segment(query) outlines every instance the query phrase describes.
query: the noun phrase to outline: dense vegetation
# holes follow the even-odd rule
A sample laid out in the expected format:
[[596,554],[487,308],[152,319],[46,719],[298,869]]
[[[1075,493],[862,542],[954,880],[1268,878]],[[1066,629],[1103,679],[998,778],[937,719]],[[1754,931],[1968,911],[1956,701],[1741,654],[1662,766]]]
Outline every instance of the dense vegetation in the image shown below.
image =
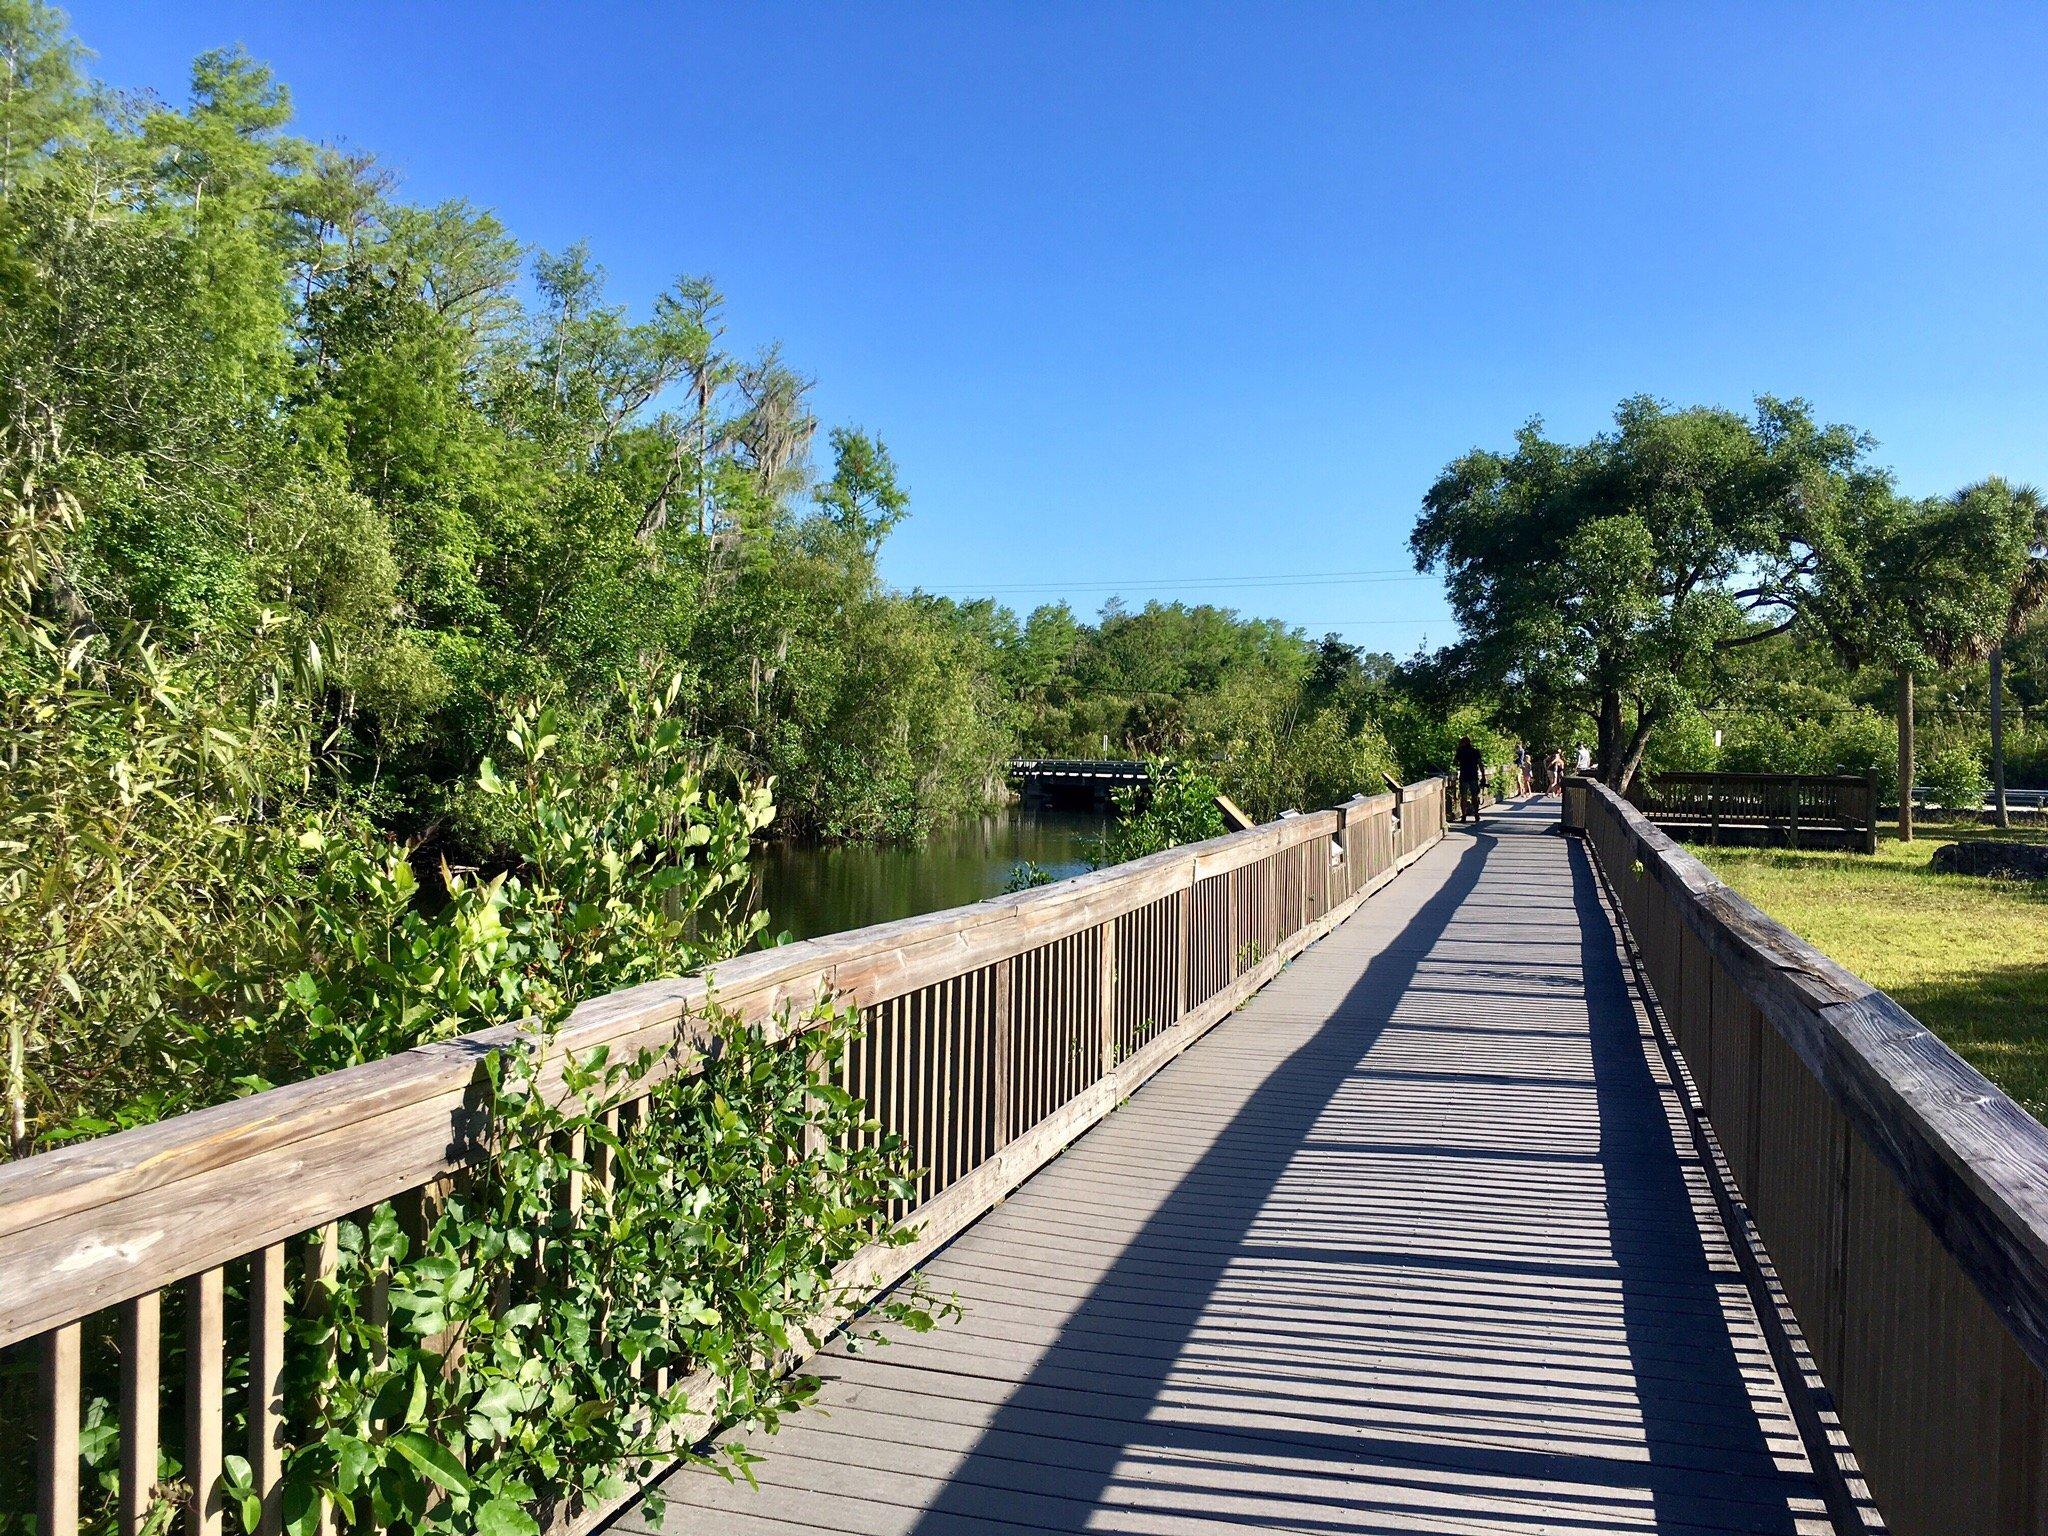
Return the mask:
[[[261,65],[234,51],[201,57],[182,108],[96,86],[60,15],[35,0],[0,0],[0,674],[8,792],[0,806],[0,954],[11,1146],[16,1153],[528,1011],[541,1016],[638,972],[585,964],[599,894],[565,885],[537,800],[512,794],[490,760],[506,746],[614,861],[601,901],[623,881],[685,882],[691,937],[637,931],[641,966],[685,967],[754,938],[729,875],[755,836],[774,831],[848,837],[905,835],[1001,796],[1003,764],[1017,749],[1185,756],[1208,764],[1255,813],[1329,801],[1442,751],[1408,727],[1389,661],[1214,608],[1159,605],[1085,624],[1060,607],[1030,615],[887,590],[875,562],[909,502],[883,443],[852,427],[819,434],[805,379],[773,352],[742,359],[723,348],[720,297],[707,279],[681,278],[638,318],[610,301],[587,251],[528,252],[483,209],[407,204],[377,162],[293,137],[287,92]],[[502,912],[552,906],[566,939],[506,945]],[[644,911],[603,909],[644,931]]]
[[287,93],[262,67],[233,52],[200,59],[186,109],[111,96],[79,78],[77,50],[33,0],[10,0],[0,31],[11,60],[0,187],[0,419],[9,481],[34,477],[73,498],[82,516],[43,578],[42,603],[79,635],[147,630],[178,659],[235,666],[259,632],[325,658],[311,695],[320,770],[391,829],[487,854],[491,832],[456,792],[489,747],[505,700],[545,697],[571,736],[600,736],[620,678],[682,678],[677,717],[742,779],[776,778],[787,823],[849,835],[905,828],[986,796],[1006,717],[984,658],[941,609],[882,590],[875,550],[906,507],[888,451],[860,430],[834,430],[816,472],[807,381],[773,354],[742,360],[720,350],[720,297],[706,280],[681,278],[638,320],[610,301],[588,252],[527,253],[487,213],[464,204],[406,205],[374,162],[291,137]]

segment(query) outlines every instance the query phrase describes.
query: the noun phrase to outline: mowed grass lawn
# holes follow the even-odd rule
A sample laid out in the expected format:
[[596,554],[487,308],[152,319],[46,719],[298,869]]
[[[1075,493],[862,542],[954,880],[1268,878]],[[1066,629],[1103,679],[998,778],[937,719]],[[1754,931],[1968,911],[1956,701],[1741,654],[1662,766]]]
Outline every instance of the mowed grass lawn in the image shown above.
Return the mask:
[[1962,838],[2001,836],[2048,842],[2048,828],[1922,827],[1911,845],[1887,837],[1874,856],[1848,853],[1692,848],[1733,888],[1840,963],[1891,995],[2036,1116],[2048,1121],[2048,883],[1937,874],[1928,865],[1936,846]]

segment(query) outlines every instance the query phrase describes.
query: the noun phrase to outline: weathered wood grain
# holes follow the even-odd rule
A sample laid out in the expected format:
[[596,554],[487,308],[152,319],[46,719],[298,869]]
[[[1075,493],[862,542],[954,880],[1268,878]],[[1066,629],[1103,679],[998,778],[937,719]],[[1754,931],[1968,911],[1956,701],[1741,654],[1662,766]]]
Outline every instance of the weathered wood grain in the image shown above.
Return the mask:
[[44,1339],[38,1364],[40,1409],[37,1530],[50,1536],[76,1536],[79,1528],[79,1478],[81,1391],[81,1329],[73,1322],[52,1330]]
[[148,1523],[157,1476],[160,1422],[161,1302],[154,1291],[129,1302],[123,1306],[118,1341],[121,1359],[119,1421],[122,1427],[119,1500],[117,1508],[117,1529],[121,1536],[142,1536]]

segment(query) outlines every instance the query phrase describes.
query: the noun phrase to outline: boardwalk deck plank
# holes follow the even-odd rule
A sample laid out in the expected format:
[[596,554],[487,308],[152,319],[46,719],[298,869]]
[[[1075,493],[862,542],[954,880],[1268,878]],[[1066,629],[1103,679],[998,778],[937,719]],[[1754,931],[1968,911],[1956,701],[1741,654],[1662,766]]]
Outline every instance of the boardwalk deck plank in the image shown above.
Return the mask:
[[[759,1490],[692,1468],[665,1479],[667,1535],[995,1536],[1048,1531],[1388,1533],[1818,1533],[1831,1527],[1667,1073],[1644,1028],[1582,848],[1553,834],[1554,810],[1518,807],[1449,838],[932,1262],[927,1283],[966,1308],[962,1322],[854,1354],[839,1345],[813,1363],[824,1382],[818,1405],[760,1440]],[[637,1508],[617,1520],[621,1533],[655,1529]]]

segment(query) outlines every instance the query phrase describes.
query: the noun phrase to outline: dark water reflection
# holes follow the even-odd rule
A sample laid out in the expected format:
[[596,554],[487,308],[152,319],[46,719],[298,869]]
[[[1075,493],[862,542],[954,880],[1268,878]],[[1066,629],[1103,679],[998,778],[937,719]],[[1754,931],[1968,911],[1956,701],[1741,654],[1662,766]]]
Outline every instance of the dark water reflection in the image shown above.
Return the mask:
[[1090,813],[1013,810],[1002,814],[965,820],[935,832],[921,843],[890,845],[777,845],[764,850],[756,857],[755,900],[769,912],[771,932],[786,931],[797,940],[970,903],[1004,892],[1018,864],[1029,861],[1062,879],[1089,868],[1088,840],[1102,833],[1108,818]]

